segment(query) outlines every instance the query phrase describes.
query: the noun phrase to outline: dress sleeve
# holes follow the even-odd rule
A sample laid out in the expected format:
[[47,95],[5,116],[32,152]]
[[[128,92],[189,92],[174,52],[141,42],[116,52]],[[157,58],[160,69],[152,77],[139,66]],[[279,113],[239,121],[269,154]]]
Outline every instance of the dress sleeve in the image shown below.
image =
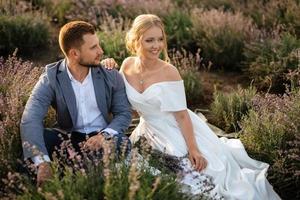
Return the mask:
[[179,111],[187,109],[187,106],[185,92],[183,81],[183,80],[179,81],[176,81],[168,82],[168,84],[165,84],[162,90],[161,97],[161,108],[160,106],[161,111]]

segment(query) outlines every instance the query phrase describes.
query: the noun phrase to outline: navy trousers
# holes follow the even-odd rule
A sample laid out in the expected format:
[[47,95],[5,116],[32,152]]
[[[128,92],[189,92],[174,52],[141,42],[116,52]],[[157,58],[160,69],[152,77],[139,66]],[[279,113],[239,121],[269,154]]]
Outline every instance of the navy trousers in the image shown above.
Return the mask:
[[[55,151],[59,157],[59,151],[64,140],[65,141],[70,141],[69,144],[73,147],[76,152],[80,154],[81,152],[81,146],[80,144],[84,143],[87,139],[94,136],[98,134],[97,132],[93,132],[88,134],[84,133],[76,132],[72,132],[68,134],[64,133],[61,132],[56,129],[53,129],[48,128],[44,129],[44,139],[45,143],[50,159],[52,159],[52,155]],[[130,153],[131,147],[131,143],[128,137],[123,134],[117,134],[110,140],[113,140],[113,145],[112,145],[117,155],[123,154],[126,156]]]

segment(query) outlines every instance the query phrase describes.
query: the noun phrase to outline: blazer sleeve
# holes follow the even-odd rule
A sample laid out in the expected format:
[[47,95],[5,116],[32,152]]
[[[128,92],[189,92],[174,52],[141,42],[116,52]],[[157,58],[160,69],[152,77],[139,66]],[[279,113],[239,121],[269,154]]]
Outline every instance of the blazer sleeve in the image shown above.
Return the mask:
[[46,149],[43,136],[44,128],[43,121],[52,102],[54,97],[54,92],[50,85],[46,72],[42,74],[34,88],[26,104],[22,117],[20,127],[22,143],[23,151],[25,159],[37,155],[43,154],[48,155],[47,149]]
[[119,133],[124,133],[130,125],[132,116],[131,115],[131,109],[130,104],[127,97],[124,84],[123,79],[120,74],[116,71],[115,72],[115,81],[112,94],[112,98],[111,103],[112,101],[111,107],[111,111],[113,115],[113,117],[112,121],[108,124],[107,128],[110,128],[117,131]]

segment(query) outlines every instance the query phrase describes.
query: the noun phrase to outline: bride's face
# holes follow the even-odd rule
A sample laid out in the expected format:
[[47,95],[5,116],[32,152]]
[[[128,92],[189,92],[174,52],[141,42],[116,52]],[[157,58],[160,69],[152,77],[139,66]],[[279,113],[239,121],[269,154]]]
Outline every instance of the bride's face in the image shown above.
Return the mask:
[[157,59],[162,51],[164,47],[164,39],[162,30],[158,26],[154,26],[145,31],[141,38],[140,47],[138,51],[139,55],[145,58],[150,59]]

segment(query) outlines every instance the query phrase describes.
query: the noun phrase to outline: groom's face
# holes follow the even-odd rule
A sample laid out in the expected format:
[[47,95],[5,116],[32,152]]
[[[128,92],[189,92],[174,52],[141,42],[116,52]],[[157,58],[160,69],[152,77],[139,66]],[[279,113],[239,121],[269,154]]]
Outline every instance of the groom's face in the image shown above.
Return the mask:
[[99,40],[96,34],[85,34],[84,36],[83,34],[83,39],[84,43],[83,44],[80,48],[79,50],[78,63],[83,66],[90,67],[92,67],[100,64],[100,60],[103,54],[103,51],[99,43]]

